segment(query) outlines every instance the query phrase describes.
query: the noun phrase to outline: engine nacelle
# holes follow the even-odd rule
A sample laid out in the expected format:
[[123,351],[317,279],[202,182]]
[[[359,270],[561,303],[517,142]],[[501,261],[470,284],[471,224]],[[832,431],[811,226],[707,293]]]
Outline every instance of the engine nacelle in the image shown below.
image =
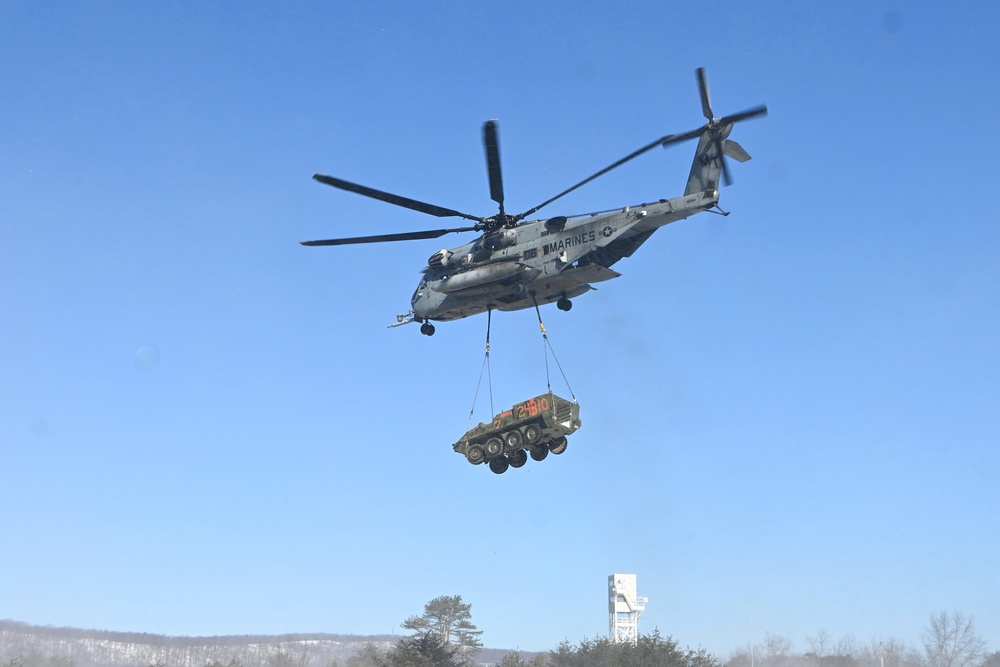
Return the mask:
[[546,230],[551,233],[555,233],[563,230],[568,222],[568,218],[564,216],[557,216],[548,220],[544,223]]
[[516,244],[518,235],[517,229],[503,229],[489,234],[484,238],[483,245],[488,251],[493,252]]
[[442,249],[430,257],[428,261],[428,266],[433,269],[441,268],[447,266],[452,265],[451,259],[453,255],[452,251],[446,249]]

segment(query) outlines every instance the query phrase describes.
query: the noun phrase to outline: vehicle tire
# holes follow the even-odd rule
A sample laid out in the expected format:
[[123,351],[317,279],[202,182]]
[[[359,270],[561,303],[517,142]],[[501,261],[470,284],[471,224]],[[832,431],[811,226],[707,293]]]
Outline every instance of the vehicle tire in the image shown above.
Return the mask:
[[561,297],[557,302],[557,307],[559,310],[569,312],[572,308],[572,303],[567,297]]
[[477,443],[467,448],[466,457],[470,464],[477,465],[482,463],[485,459],[485,453],[483,447]]
[[548,448],[544,444],[540,444],[531,448],[530,453],[531,458],[536,461],[540,461],[544,460],[547,456],[549,452]]
[[524,441],[521,431],[514,429],[503,434],[503,439],[508,450],[509,451],[519,450],[522,446]]
[[421,324],[420,331],[423,335],[429,336],[433,336],[435,332],[435,328],[433,324],[425,321],[425,322]]
[[559,455],[566,451],[568,445],[568,441],[566,437],[562,436],[557,438],[548,444],[548,448],[551,453],[555,455]]
[[528,456],[527,452],[523,449],[519,449],[507,455],[508,460],[511,467],[515,468],[519,468],[526,464]]
[[542,430],[537,424],[530,424],[525,426],[522,433],[525,445],[533,445],[539,441],[542,435]]
[[500,456],[490,460],[489,463],[490,470],[496,474],[502,474],[509,468],[509,460],[504,456]]
[[484,450],[487,457],[491,459],[501,454],[503,450],[503,443],[499,437],[490,437],[484,444]]

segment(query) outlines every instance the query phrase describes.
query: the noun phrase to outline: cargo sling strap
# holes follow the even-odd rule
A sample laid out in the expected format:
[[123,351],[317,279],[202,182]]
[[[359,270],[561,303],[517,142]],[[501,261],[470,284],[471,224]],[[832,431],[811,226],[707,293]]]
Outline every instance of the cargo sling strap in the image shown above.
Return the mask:
[[490,336],[492,309],[488,307],[487,312],[487,329],[485,351],[484,359],[469,416],[469,424],[471,427],[479,392],[481,387],[484,371],[487,376],[490,398],[490,414],[494,414],[494,410],[492,384],[492,378],[490,364]]
[[[493,397],[492,380],[490,361],[490,339],[492,312],[492,308],[487,308],[487,328],[484,359],[477,384],[469,417],[469,426],[471,426],[484,374],[487,379],[490,401],[490,413],[495,414]],[[546,329],[541,317],[540,309],[533,293],[532,298],[538,319],[543,341],[543,351],[545,363],[547,390],[551,393],[551,386],[549,357],[550,353],[574,402],[578,402],[563,369],[548,338]]]
[[561,366],[549,340],[547,336],[547,332],[541,317],[540,310],[533,291],[531,295],[538,319],[543,341],[543,353],[545,357],[546,378],[548,391],[552,391],[551,386],[548,355],[550,352],[567,388],[574,402],[577,402],[576,397]]

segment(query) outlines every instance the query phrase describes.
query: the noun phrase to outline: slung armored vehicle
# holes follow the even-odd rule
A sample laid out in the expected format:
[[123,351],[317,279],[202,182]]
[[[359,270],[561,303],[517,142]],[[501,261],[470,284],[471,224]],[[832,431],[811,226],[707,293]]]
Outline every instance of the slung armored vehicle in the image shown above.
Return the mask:
[[486,462],[494,473],[501,474],[511,467],[519,468],[525,464],[529,454],[535,461],[541,461],[551,452],[558,455],[564,452],[568,444],[567,437],[581,427],[578,403],[561,398],[550,392],[517,404],[511,409],[496,415],[490,424],[480,424],[466,433],[453,447],[456,452],[465,456],[470,463],[476,465]]

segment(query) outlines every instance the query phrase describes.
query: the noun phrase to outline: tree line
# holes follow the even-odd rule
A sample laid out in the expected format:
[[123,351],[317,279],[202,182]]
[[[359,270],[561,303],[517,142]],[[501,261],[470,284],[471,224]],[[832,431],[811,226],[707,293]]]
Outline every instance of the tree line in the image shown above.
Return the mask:
[[920,646],[912,646],[893,638],[873,639],[864,643],[849,634],[835,641],[824,629],[806,638],[810,649],[804,653],[792,652],[792,642],[783,636],[768,633],[759,645],[738,649],[732,653],[726,663],[726,667],[1000,667],[1000,651],[989,652],[986,642],[979,633],[971,617],[960,612],[940,612],[932,615],[920,638]]
[[[892,638],[863,645],[849,636],[835,643],[824,630],[808,639],[811,651],[800,655],[792,654],[790,641],[777,635],[767,635],[760,654],[754,646],[747,650],[736,650],[725,663],[704,649],[681,649],[675,639],[661,636],[657,629],[652,634],[640,635],[635,643],[617,643],[608,638],[594,638],[574,644],[564,640],[556,649],[527,660],[516,652],[510,652],[496,663],[496,667],[1000,667],[1000,650],[989,654],[986,643],[967,614],[942,612],[931,616],[923,635],[920,649],[908,647]],[[416,633],[392,647],[381,650],[371,647],[353,657],[345,667],[469,667],[476,665],[481,633],[471,621],[471,605],[464,603],[460,596],[442,596],[426,604],[423,616],[410,616],[401,626]]]
[[[823,629],[807,639],[810,650],[804,653],[793,653],[791,641],[779,635],[766,634],[761,644],[735,650],[725,662],[703,649],[681,648],[676,640],[655,630],[651,634],[639,635],[636,642],[617,643],[608,638],[585,639],[575,644],[565,640],[551,651],[526,655],[516,652],[508,652],[492,660],[483,661],[482,633],[471,620],[471,605],[456,596],[439,596],[425,605],[423,614],[407,617],[400,626],[413,633],[395,643],[366,643],[364,648],[341,662],[334,660],[324,665],[316,665],[308,652],[281,651],[267,656],[260,665],[243,665],[236,657],[225,663],[217,661],[206,662],[205,667],[475,667],[481,665],[500,667],[1000,667],[1000,651],[989,652],[971,617],[958,612],[933,614],[922,636],[920,647],[911,647],[892,638],[861,643],[849,635],[834,641]],[[32,651],[2,663],[0,667],[86,667],[67,656],[48,656]],[[148,667],[172,667],[163,661]]]

